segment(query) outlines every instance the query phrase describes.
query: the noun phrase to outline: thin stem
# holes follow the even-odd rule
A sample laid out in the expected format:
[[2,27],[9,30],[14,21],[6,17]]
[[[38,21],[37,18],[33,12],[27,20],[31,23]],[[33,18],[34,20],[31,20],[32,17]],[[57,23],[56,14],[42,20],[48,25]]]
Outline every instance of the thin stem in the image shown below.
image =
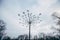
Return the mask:
[[29,27],[29,40],[30,40],[31,36],[30,33],[31,35],[31,25],[30,16],[28,12],[29,23],[28,21]]
[[31,24],[29,24],[29,40],[30,40],[31,36],[30,33],[31,35]]

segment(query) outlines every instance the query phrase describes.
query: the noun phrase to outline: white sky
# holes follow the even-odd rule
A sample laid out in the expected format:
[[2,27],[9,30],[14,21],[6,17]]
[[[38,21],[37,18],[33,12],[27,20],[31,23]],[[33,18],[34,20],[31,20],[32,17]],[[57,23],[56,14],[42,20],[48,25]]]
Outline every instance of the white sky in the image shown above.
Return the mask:
[[38,22],[35,26],[35,24],[31,26],[31,35],[36,35],[40,33],[46,33],[44,34],[51,33],[55,30],[53,30],[49,29],[53,26],[56,27],[55,23],[53,22],[56,22],[52,19],[51,14],[54,12],[59,12],[60,10],[60,1],[58,0],[2,0],[0,8],[1,8],[0,19],[3,19],[7,24],[6,28],[7,27],[6,33],[8,33],[6,34],[12,37],[17,37],[19,35],[24,34],[28,34],[28,27],[24,26],[23,27],[20,23],[19,25],[19,20],[18,13],[22,13],[22,12],[27,10],[27,9],[31,10],[29,11],[33,13],[33,14],[42,13],[41,18],[43,20],[39,25]]

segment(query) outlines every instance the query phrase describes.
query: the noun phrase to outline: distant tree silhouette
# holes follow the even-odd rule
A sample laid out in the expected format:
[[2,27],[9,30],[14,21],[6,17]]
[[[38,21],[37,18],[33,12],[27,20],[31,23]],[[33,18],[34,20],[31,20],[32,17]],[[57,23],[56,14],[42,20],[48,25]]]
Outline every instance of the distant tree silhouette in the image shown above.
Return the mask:
[[59,13],[55,12],[52,14],[53,18],[54,18],[58,19],[57,24],[58,26],[59,24],[59,29],[55,29],[59,31],[60,34],[60,15],[56,15]]
[[38,37],[36,36],[34,36],[34,40],[38,40]]
[[18,40],[28,40],[28,35],[20,35],[19,37],[18,35]]
[[55,38],[55,40],[60,40],[60,17],[60,13],[55,12],[52,14],[53,18],[58,19],[56,24],[59,25],[59,28],[53,28],[55,29],[59,32],[58,36],[59,38]]
[[25,35],[25,40],[28,40],[29,38],[29,36],[27,35]]
[[1,40],[1,39],[4,34],[5,27],[6,25],[4,21],[2,20],[0,20],[0,40]]
[[3,40],[10,40],[12,39],[8,36],[6,36],[1,39]]

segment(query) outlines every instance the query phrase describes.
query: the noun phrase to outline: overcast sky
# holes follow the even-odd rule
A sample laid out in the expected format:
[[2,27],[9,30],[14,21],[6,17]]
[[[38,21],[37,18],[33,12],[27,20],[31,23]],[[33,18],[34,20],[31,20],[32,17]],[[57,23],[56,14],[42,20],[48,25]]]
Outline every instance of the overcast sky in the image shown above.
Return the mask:
[[[0,0],[0,19],[3,19],[6,23],[7,24],[6,29],[7,27],[6,31],[7,35],[13,37],[17,37],[19,35],[24,34],[28,34],[28,27],[25,27],[28,25],[23,24],[24,25],[26,26],[22,26],[22,24],[21,24],[19,24],[19,20],[18,13],[22,13],[24,10],[26,13],[26,10],[30,10],[30,12],[36,15],[38,15],[38,13],[42,13],[41,18],[42,22],[41,20],[41,23],[37,23],[35,26],[35,24],[31,26],[31,35],[34,35],[32,36],[37,35],[40,33],[43,33],[48,34],[54,32],[54,30],[51,30],[51,28],[52,26],[57,27],[56,24],[56,20],[53,20],[52,16],[51,16],[53,12],[59,12],[60,10],[60,0]],[[22,22],[23,23],[23,20],[21,20]]]

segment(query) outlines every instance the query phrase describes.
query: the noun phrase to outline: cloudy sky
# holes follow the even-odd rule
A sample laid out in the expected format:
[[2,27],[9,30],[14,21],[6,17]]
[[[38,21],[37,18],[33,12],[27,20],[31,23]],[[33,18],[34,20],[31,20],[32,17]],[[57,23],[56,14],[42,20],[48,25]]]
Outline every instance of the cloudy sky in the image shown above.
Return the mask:
[[[31,27],[31,35],[34,35],[32,36],[37,35],[40,33],[44,33],[47,34],[55,32],[56,31],[52,29],[51,31],[52,25],[54,27],[58,27],[56,24],[56,20],[53,20],[52,15],[51,17],[52,13],[57,12],[59,13],[60,9],[60,0],[0,0],[0,19],[3,19],[6,23],[7,24],[6,27],[7,28],[6,31],[7,35],[8,35],[12,37],[17,37],[19,35],[24,34],[28,34],[28,27],[26,27],[27,25],[26,26],[25,24],[22,25],[22,24],[19,24],[19,19],[18,14],[20,13],[21,14],[24,10],[26,13],[26,10],[30,10],[30,12],[36,15],[39,13],[42,13],[41,17],[40,15],[42,21],[40,22],[42,23],[38,23],[35,25],[34,23]],[[23,20],[21,20],[22,22],[23,23]],[[23,26],[24,25],[25,25],[25,26]]]

